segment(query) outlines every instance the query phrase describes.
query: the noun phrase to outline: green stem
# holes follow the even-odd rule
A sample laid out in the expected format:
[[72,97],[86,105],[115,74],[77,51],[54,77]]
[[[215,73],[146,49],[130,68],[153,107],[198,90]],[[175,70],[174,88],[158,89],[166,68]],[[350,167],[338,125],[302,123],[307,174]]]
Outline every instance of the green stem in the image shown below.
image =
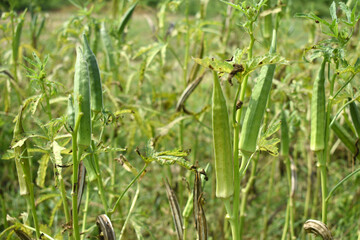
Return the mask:
[[7,213],[6,208],[5,201],[3,195],[0,195],[0,199],[2,212],[2,218],[4,226],[4,229],[8,228],[8,224],[6,218]]
[[185,11],[186,25],[186,29],[187,31],[185,37],[185,52],[183,70],[183,76],[184,86],[186,86],[187,82],[188,63],[189,59],[190,38],[190,33],[189,14],[189,0],[186,0],[185,3],[186,7]]
[[240,212],[240,224],[239,222],[240,228],[240,239],[242,239],[243,233],[243,228],[245,221],[246,213],[247,199],[249,191],[253,183],[254,183],[257,165],[258,159],[258,155],[256,158],[255,156],[252,166],[252,168],[249,180],[246,185],[246,186],[242,191],[241,205]]
[[[83,213],[82,228],[82,233],[84,233],[86,230],[86,222],[88,209],[90,193],[90,183],[87,183],[86,193],[86,197],[85,202]],[[81,236],[81,240],[83,240],[85,238],[85,234],[83,234]]]
[[93,154],[94,158],[95,165],[96,171],[96,175],[98,188],[98,192],[102,202],[105,212],[105,214],[108,214],[108,209],[109,209],[107,201],[105,195],[104,187],[100,171],[98,155],[96,153],[95,155],[96,147],[94,141],[92,141],[91,144]]
[[272,197],[273,189],[273,185],[275,172],[276,162],[274,158],[272,163],[271,170],[271,174],[268,186],[268,190],[266,202],[264,212],[263,227],[264,225],[263,235],[263,239],[267,239],[268,221],[268,211],[270,203]]
[[116,210],[119,205],[120,201],[128,190],[142,174],[146,169],[149,163],[147,161],[142,169],[136,176],[129,184],[125,189],[121,195],[120,195],[115,204],[112,210],[107,212],[110,219],[111,216]]
[[285,221],[283,228],[283,232],[282,235],[281,240],[286,240],[287,233],[289,224],[290,215],[289,202],[288,202],[286,210],[286,214]]
[[30,157],[27,150],[27,147],[25,147],[25,159],[21,159],[21,166],[23,170],[24,176],[25,181],[28,192],[27,197],[28,207],[30,207],[35,227],[37,240],[38,239],[40,239],[40,226],[37,219],[35,202],[34,193],[34,185],[32,182],[31,166],[30,161]]
[[342,180],[332,188],[325,200],[328,204],[328,202],[332,196],[335,191],[345,182],[350,178],[355,175],[359,172],[360,172],[360,168],[356,170],[348,175]]
[[80,119],[82,118],[83,114],[84,113],[80,112],[76,121],[74,132],[72,134],[72,149],[73,165],[72,186],[72,218],[73,232],[73,236],[75,240],[80,240],[79,227],[78,222],[77,201],[77,194],[78,184],[77,180],[79,160],[81,156],[82,150],[79,146],[79,152],[78,150],[77,139],[78,131],[80,123]]
[[66,193],[65,186],[62,174],[59,170],[59,174],[58,179],[60,183],[60,192],[63,204],[64,214],[65,214],[66,224],[69,224],[71,221],[70,212],[68,204],[67,197]]
[[29,182],[29,194],[30,192],[29,199],[30,205],[33,219],[35,227],[37,239],[40,239],[40,225],[39,225],[36,213],[35,201],[34,196],[34,187],[33,189],[34,184],[31,182]]
[[326,199],[327,193],[327,177],[326,160],[324,152],[324,150],[321,150],[316,152],[319,164],[319,166],[318,164],[320,170],[321,178],[322,204],[322,222],[325,224],[327,224],[327,203]]
[[121,240],[123,236],[128,222],[136,204],[139,194],[140,190],[140,185],[138,181],[137,186],[137,188],[131,205],[127,216],[122,228],[119,238],[119,240]]
[[223,201],[227,214],[227,217],[229,221],[231,229],[232,235],[232,239],[235,240],[240,240],[239,236],[239,232],[238,217],[237,218],[235,217],[239,215],[238,214],[234,215],[232,213],[230,203],[230,198],[224,198]]

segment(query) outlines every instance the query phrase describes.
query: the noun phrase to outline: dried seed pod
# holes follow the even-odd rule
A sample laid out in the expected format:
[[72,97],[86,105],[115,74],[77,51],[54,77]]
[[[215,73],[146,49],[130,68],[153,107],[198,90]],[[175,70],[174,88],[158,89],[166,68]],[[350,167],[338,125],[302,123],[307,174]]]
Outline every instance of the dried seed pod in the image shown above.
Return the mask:
[[27,233],[20,229],[15,229],[14,231],[17,236],[20,240],[32,240],[32,239]]
[[196,172],[195,175],[194,187],[193,194],[193,204],[194,212],[195,224],[198,235],[198,239],[201,240],[207,240],[207,223],[205,213],[203,209],[203,199],[202,194],[203,194],[202,190],[201,179],[201,174],[198,172]]
[[78,168],[78,185],[77,192],[78,190],[77,197],[77,211],[79,214],[79,211],[84,190],[86,181],[85,179],[86,175],[86,169],[84,163],[83,165],[83,161],[81,161]]
[[109,218],[106,214],[102,214],[97,217],[96,222],[97,225],[100,230],[100,239],[105,240],[114,240],[116,239],[115,234],[115,232],[111,222]]
[[179,240],[182,240],[183,238],[183,221],[179,204],[175,194],[171,188],[168,182],[168,180],[163,181],[165,182],[166,191],[170,206],[177,234]]
[[312,233],[316,235],[316,236],[320,236],[324,239],[322,240],[332,240],[333,238],[330,231],[326,225],[322,222],[317,220],[315,220],[310,219],[306,221],[303,226],[304,230],[308,233]]

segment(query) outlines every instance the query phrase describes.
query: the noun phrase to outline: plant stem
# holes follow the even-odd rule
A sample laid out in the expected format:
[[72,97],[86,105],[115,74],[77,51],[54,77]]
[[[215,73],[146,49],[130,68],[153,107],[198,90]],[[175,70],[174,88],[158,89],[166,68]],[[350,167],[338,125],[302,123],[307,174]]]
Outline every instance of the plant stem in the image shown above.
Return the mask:
[[138,181],[136,191],[131,205],[127,216],[122,228],[119,238],[119,240],[121,240],[123,236],[128,222],[133,211],[137,201],[139,195],[140,189],[140,185]]
[[268,221],[268,211],[270,202],[272,195],[274,178],[276,163],[275,159],[274,158],[272,164],[271,169],[270,178],[268,186],[268,190],[266,202],[264,212],[264,217],[263,224],[264,228],[263,233],[263,239],[267,239]]
[[72,218],[73,234],[73,238],[76,240],[80,240],[79,227],[78,222],[77,201],[77,196],[78,184],[77,180],[78,170],[79,161],[77,160],[81,159],[82,150],[80,146],[78,150],[77,139],[78,131],[80,123],[80,119],[82,118],[83,114],[84,113],[80,112],[76,121],[74,131],[72,134],[72,149],[73,165],[72,186]]
[[285,221],[283,228],[283,232],[282,235],[281,240],[286,240],[287,233],[289,224],[289,220],[290,216],[288,215],[290,215],[289,202],[288,202],[286,210],[286,214]]
[[149,163],[147,161],[142,169],[136,176],[129,184],[125,189],[121,195],[120,195],[115,204],[112,210],[108,212],[108,217],[110,218],[112,214],[116,211],[116,209],[118,206],[120,202],[120,201],[123,197],[127,191],[135,182],[142,174],[146,169]]
[[[88,208],[89,203],[90,189],[90,183],[87,183],[86,194],[85,204],[83,212],[82,230],[82,234],[83,233],[86,231],[86,223]],[[85,234],[83,234],[81,236],[81,240],[83,240],[85,238]]]
[[318,160],[318,166],[320,170],[321,177],[321,181],[322,201],[322,222],[325,224],[327,224],[327,203],[326,199],[327,193],[327,177],[326,160],[324,152],[324,150],[321,150],[316,152]]
[[242,189],[241,207],[240,210],[240,224],[239,222],[240,228],[240,239],[242,239],[243,233],[243,227],[245,222],[247,201],[248,194],[251,187],[254,182],[255,178],[256,171],[258,159],[258,155],[257,157],[255,157],[253,162],[252,164],[252,168],[249,180],[248,181],[245,188]]
[[105,213],[107,216],[109,210],[107,201],[105,195],[103,183],[100,171],[98,155],[96,153],[95,155],[96,147],[94,141],[92,141],[91,144],[93,154],[94,158],[95,165],[96,171],[96,175],[98,188],[98,192],[102,202],[103,208],[104,206]]
[[60,192],[63,204],[63,207],[65,216],[66,224],[69,224],[71,221],[70,212],[67,199],[66,193],[65,186],[62,174],[59,170],[59,172],[58,179],[60,183]]

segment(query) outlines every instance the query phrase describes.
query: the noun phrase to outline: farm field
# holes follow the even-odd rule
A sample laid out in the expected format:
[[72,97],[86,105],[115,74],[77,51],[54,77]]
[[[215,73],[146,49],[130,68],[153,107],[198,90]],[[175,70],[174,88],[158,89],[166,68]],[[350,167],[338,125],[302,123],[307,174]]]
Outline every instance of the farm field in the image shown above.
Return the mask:
[[55,0],[31,2],[10,0],[0,4],[0,220],[0,239],[165,239],[204,239],[265,240],[360,239],[360,168],[359,164],[360,110],[359,5],[358,0],[309,2],[303,6],[299,1],[251,0],[247,1],[229,0],[111,0],[70,0],[64,4]]

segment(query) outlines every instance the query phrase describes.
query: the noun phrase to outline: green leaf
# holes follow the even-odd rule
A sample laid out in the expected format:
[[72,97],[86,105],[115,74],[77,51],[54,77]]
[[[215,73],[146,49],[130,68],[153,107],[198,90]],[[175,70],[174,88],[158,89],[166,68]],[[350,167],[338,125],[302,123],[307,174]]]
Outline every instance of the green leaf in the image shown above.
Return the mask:
[[120,19],[120,23],[118,29],[118,33],[120,36],[123,32],[134,11],[138,3],[137,0],[133,5],[129,7],[129,8],[123,16],[121,20]]
[[333,21],[337,21],[336,9],[336,5],[335,1],[333,1],[330,7],[330,14]]
[[260,139],[258,143],[258,149],[261,151],[265,151],[274,156],[278,156],[278,149],[277,145],[280,141],[280,139],[276,138],[269,138],[277,132],[279,131],[281,125],[281,121],[280,120],[276,120],[272,122],[271,122],[267,130],[263,133],[261,135]]
[[87,173],[88,180],[91,182],[91,181],[95,180],[97,176],[96,173],[95,162],[94,158],[92,154],[88,154],[83,160],[83,162],[85,166]]
[[229,2],[223,0],[219,0],[222,2],[236,9],[241,11],[241,12],[245,13],[245,9],[244,9],[239,5]]
[[39,167],[37,173],[36,183],[39,187],[44,188],[45,186],[45,180],[48,163],[48,162],[50,158],[49,154],[44,154],[39,161]]
[[278,121],[271,122],[267,130],[266,131],[261,137],[265,138],[269,138],[272,135],[276,133],[280,129],[281,125],[281,121],[280,120],[276,120]]
[[285,58],[279,55],[275,54],[264,54],[266,55],[256,57],[244,62],[245,66],[244,75],[248,74],[255,70],[257,70],[256,69],[268,64],[282,64],[287,65],[290,63]]
[[222,60],[218,60],[213,58],[207,58],[209,57],[201,59],[199,58],[193,58],[194,61],[204,67],[216,71],[220,73],[230,73],[233,69],[233,68],[232,64],[229,63]]
[[51,193],[45,194],[40,195],[40,197],[36,199],[36,205],[38,205],[43,202],[47,200],[55,198],[60,197],[60,194],[58,193],[54,193],[55,192]]
[[[63,164],[62,161],[61,151],[67,149],[61,146],[55,141],[53,141],[52,146],[52,158],[55,164],[57,165],[61,165]],[[59,169],[61,169],[60,167]]]
[[13,149],[19,147],[23,146],[26,141],[29,137],[30,136],[27,136],[19,140],[13,145],[12,146],[11,148]]
[[305,18],[316,21],[317,22],[318,22],[330,27],[330,24],[326,21],[320,18],[314,14],[313,13],[307,14],[298,13],[294,15],[296,16],[294,17],[300,17]]
[[352,13],[346,4],[342,2],[339,2],[340,9],[344,12],[347,18],[347,20],[350,24],[352,21]]
[[280,139],[276,138],[275,138],[268,139],[260,139],[258,146],[259,150],[261,151],[265,151],[269,153],[269,154],[273,156],[277,156],[279,155],[278,150],[277,144],[280,142]]

